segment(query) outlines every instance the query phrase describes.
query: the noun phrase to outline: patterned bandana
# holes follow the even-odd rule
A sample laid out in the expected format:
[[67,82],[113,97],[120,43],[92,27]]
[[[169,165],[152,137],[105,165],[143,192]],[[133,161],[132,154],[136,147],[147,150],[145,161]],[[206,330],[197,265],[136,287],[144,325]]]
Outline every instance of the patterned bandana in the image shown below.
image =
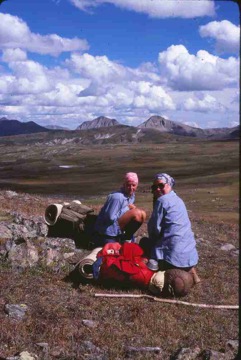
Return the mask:
[[136,173],[132,172],[129,172],[125,174],[124,178],[124,182],[132,181],[136,183],[137,185],[138,183],[138,177]]
[[155,175],[154,180],[160,180],[165,184],[167,184],[171,186],[172,188],[175,184],[175,180],[169,175],[165,173],[159,173]]

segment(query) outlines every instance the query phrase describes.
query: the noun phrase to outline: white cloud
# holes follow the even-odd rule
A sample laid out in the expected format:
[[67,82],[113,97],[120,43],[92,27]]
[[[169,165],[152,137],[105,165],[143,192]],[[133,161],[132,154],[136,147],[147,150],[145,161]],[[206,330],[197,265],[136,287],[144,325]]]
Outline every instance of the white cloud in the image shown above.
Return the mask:
[[183,124],[187,125],[192,127],[199,128],[199,126],[196,122],[190,121],[184,121]]
[[111,106],[114,108],[126,107],[137,108],[146,108],[153,111],[168,109],[174,109],[175,106],[171,98],[160,85],[158,86],[149,80],[150,74],[145,67],[143,72],[139,69],[134,70],[111,61],[105,56],[97,56],[95,57],[88,54],[79,55],[77,54],[72,54],[69,60],[65,61],[68,67],[90,81],[89,86],[79,93],[79,97],[92,97],[93,101],[93,105],[96,101],[99,106]]
[[[82,51],[83,47],[69,39],[69,46],[63,38],[53,35],[43,36],[31,33],[26,23],[15,16],[0,14],[0,48],[2,52],[1,60],[3,64],[0,69],[0,117],[5,115],[9,118],[16,118],[22,121],[32,120],[46,125],[51,122],[57,124],[76,128],[82,121],[91,120],[96,116],[103,115],[115,118],[121,122],[137,125],[153,115],[158,114],[175,121],[195,122],[198,126],[204,118],[215,117],[225,114],[224,109],[228,109],[230,115],[230,121],[236,121],[238,114],[239,99],[237,95],[238,83],[239,61],[234,58],[222,59],[203,50],[199,51],[196,55],[190,54],[184,46],[180,45],[172,46],[159,54],[159,68],[153,63],[144,63],[136,68],[129,68],[118,62],[112,61],[106,56],[96,56],[86,53],[82,54],[76,50]],[[57,67],[45,66],[36,61],[31,60],[26,56],[29,51],[54,55],[71,48],[75,48],[67,60]],[[141,5],[137,2],[132,2],[133,7]],[[127,2],[123,2],[126,7]]]
[[231,104],[240,104],[240,91],[237,91],[233,97],[232,102],[231,100]]
[[194,96],[189,98],[185,100],[182,107],[184,110],[202,112],[204,113],[209,112],[223,112],[227,110],[225,106],[218,101],[215,97],[208,94],[204,94],[199,98]]
[[231,127],[235,127],[241,124],[237,121],[232,121],[230,124]]
[[175,105],[170,95],[168,95],[162,87],[153,85],[147,82],[142,81],[140,82],[130,83],[130,88],[134,90],[133,106],[137,108],[146,108],[153,112],[154,111],[173,110],[175,109]]
[[[175,110],[175,105],[170,94],[167,93],[163,87],[152,81],[159,79],[156,73],[150,72],[156,67],[145,66],[135,69],[130,69],[110,60],[105,56],[92,56],[88,54],[79,55],[75,53],[60,67],[49,69],[36,62],[26,59],[19,61],[20,54],[14,57],[10,51],[4,51],[4,60],[11,60],[8,65],[12,75],[2,74],[0,78],[0,101],[7,112],[13,104],[18,109],[19,103],[32,114],[37,114],[37,110],[43,115],[41,120],[50,115],[60,117],[67,116],[74,121],[78,121],[79,126],[78,113],[83,112],[83,120],[88,119],[94,111],[95,115],[102,114],[113,117],[128,114],[134,118],[136,114],[143,114],[158,113],[167,110]],[[30,117],[27,110],[26,117]]]
[[105,56],[97,56],[95,57],[87,53],[80,55],[76,53],[72,53],[70,59],[66,60],[66,64],[70,67],[72,71],[74,71],[82,76],[86,78],[90,78],[93,80],[104,82],[102,81],[108,81],[112,79],[116,80],[125,76],[126,71],[124,67],[116,63],[111,61]]
[[226,53],[235,53],[235,54],[239,53],[240,45],[240,26],[237,26],[226,20],[220,22],[214,21],[209,23],[203,26],[200,26],[199,31],[201,37],[208,37],[212,38],[216,41],[215,48],[218,54]]
[[10,48],[3,51],[2,60],[3,62],[7,62],[18,61],[25,61],[27,59],[27,55],[26,52],[18,48],[12,49]]
[[8,65],[14,74],[10,76],[6,75],[2,75],[0,79],[2,86],[0,89],[0,93],[11,93],[12,95],[17,94],[37,94],[44,91],[48,91],[51,87],[51,81],[48,76],[48,72],[46,68],[38,63],[30,60],[23,61],[11,61]]
[[222,89],[226,87],[234,87],[238,86],[239,78],[239,60],[233,57],[229,57],[228,59],[224,59],[214,56],[203,50],[198,51],[196,55],[189,54],[188,50],[182,45],[172,45],[165,51],[159,53],[160,75],[166,79],[166,83],[173,88],[181,91],[210,90],[215,90]]
[[160,82],[160,77],[154,72],[156,69],[147,64],[142,64],[140,68],[132,69],[110,60],[105,56],[93,56],[86,53],[82,55],[75,53],[73,53],[65,63],[69,69],[85,79],[88,79],[88,86],[81,92],[80,96],[100,96],[105,94],[118,86],[120,88],[124,87],[124,91],[126,94],[128,87],[128,83],[131,81],[149,81],[153,83]]
[[214,1],[209,0],[207,1],[185,0],[179,1],[174,1],[170,0],[166,1],[154,0],[91,0],[70,0],[71,3],[81,10],[86,11],[91,11],[91,9],[104,4],[111,4],[124,9],[137,12],[146,14],[150,17],[155,18],[168,18],[172,17],[191,18],[202,16],[213,16],[215,13],[215,8]]
[[28,51],[41,54],[49,54],[55,56],[57,56],[63,52],[68,52],[80,50],[87,50],[89,47],[87,41],[77,38],[70,39],[61,37],[55,34],[45,35],[45,36],[38,34],[32,33],[25,22],[17,16],[13,16],[9,14],[0,13],[0,49],[19,48]]

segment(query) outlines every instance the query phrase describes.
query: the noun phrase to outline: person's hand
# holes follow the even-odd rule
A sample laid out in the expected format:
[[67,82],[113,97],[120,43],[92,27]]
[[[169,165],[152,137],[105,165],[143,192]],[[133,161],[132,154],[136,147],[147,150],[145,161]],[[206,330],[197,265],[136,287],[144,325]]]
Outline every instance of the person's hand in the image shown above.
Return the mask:
[[129,204],[128,206],[130,210],[135,209],[137,207],[133,204]]

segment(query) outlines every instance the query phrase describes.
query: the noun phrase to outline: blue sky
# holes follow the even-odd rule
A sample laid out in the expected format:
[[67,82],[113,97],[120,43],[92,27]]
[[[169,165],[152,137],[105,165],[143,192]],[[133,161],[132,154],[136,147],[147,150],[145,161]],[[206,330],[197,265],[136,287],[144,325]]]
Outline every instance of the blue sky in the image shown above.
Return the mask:
[[7,0],[0,5],[0,117],[25,121],[34,121],[42,126],[57,125],[74,129],[84,121],[93,119],[102,115],[117,119],[120,123],[137,126],[153,115],[159,115],[171,120],[202,128],[235,126],[239,123],[240,17],[238,5],[234,1],[190,0],[46,0],[39,1],[27,0]]

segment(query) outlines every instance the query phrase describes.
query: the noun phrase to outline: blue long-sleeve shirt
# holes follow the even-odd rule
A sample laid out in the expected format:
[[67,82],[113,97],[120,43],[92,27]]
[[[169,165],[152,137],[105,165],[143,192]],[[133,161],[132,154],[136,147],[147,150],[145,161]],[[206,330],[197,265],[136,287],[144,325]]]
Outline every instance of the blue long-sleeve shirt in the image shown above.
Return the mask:
[[96,222],[95,227],[95,231],[102,235],[117,236],[121,234],[121,230],[118,223],[118,219],[129,209],[128,205],[133,204],[135,200],[135,196],[134,194],[129,197],[125,194],[123,189],[119,190],[108,195],[107,199],[98,216]]
[[148,223],[148,229],[149,237],[154,245],[152,249],[152,258],[159,260],[164,260],[173,265],[179,267],[188,267],[195,266],[198,261],[198,255],[196,247],[196,242],[192,230],[186,207],[181,198],[172,190],[170,193],[163,195],[156,200],[152,214]]

